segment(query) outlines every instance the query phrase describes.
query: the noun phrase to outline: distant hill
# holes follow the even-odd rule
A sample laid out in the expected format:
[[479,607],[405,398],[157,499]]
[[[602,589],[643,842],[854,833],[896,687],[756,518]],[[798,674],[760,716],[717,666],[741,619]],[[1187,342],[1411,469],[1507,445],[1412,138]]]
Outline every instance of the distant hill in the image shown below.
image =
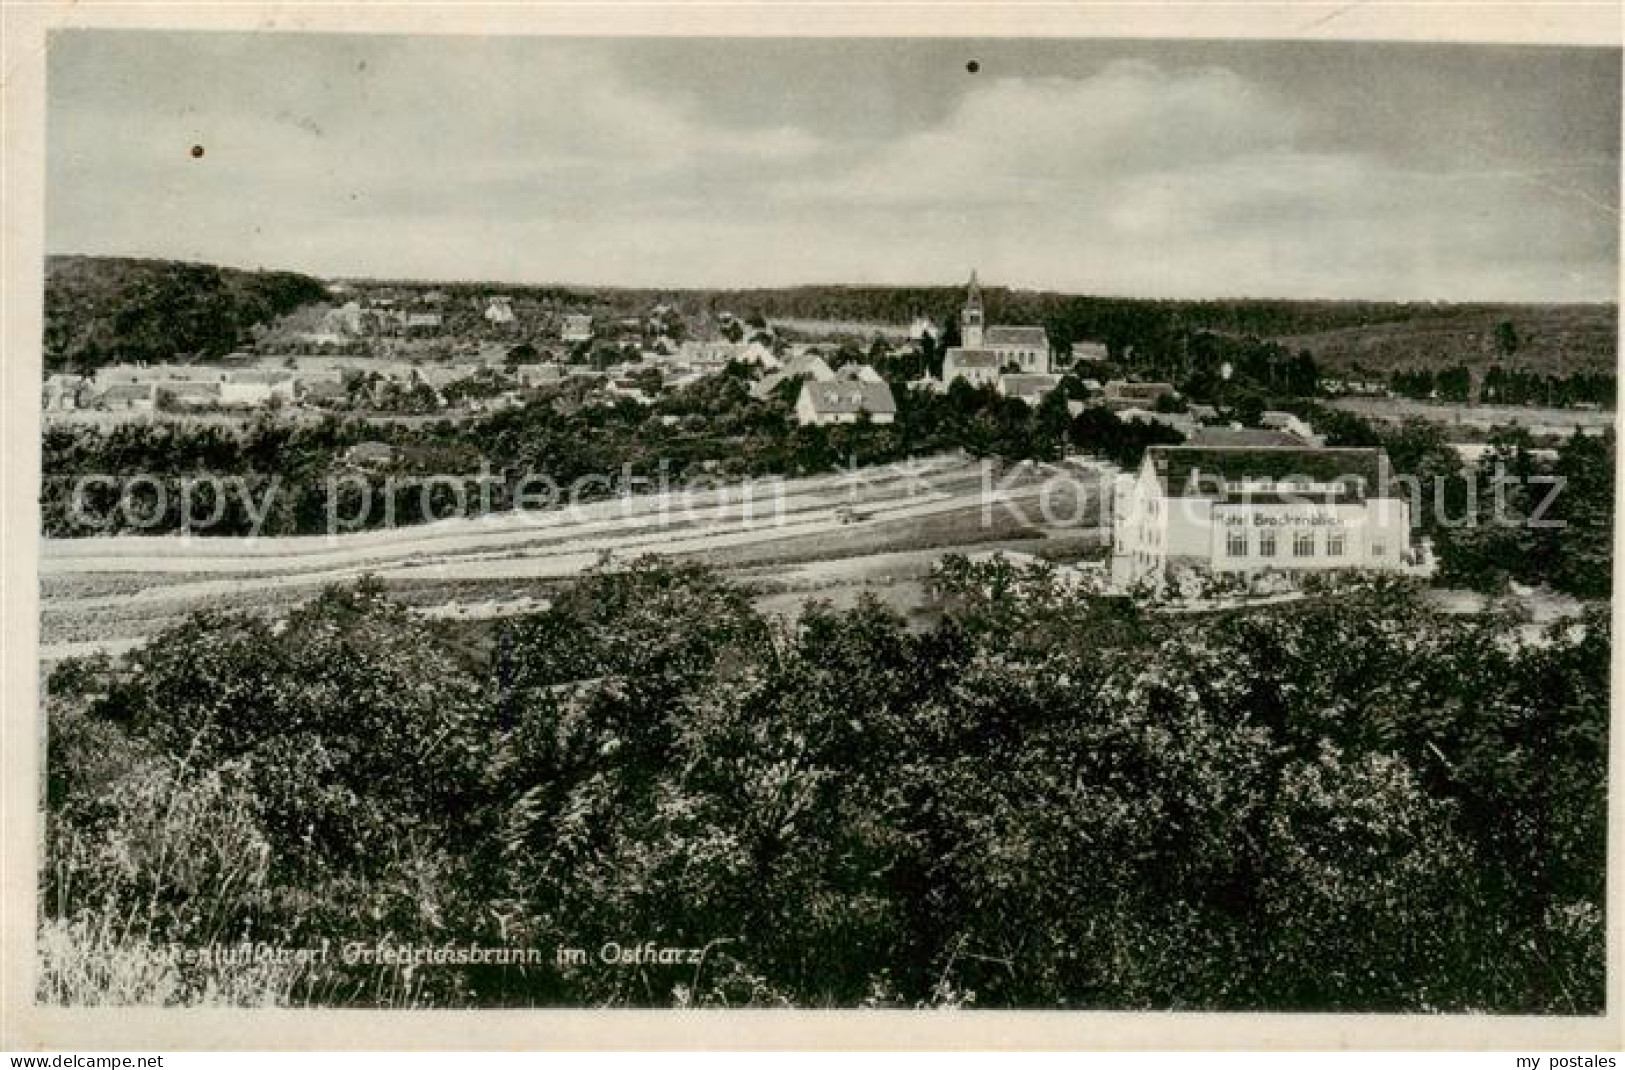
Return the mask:
[[221,356],[250,341],[252,328],[310,302],[326,299],[327,291],[321,280],[290,272],[255,272],[177,261],[56,255],[46,260],[44,307],[44,359],[46,370],[87,370],[118,361],[187,361]]
[[1277,336],[1276,340],[1291,350],[1308,349],[1321,367],[1338,372],[1382,375],[1394,370],[1435,370],[1460,366],[1483,370],[1495,363],[1550,375],[1615,374],[1617,339],[1617,309],[1612,305],[1519,306],[1443,306],[1443,314],[1342,327],[1311,333]]
[[[1549,374],[1614,373],[1617,308],[1608,304],[1563,306],[1239,299],[1198,301],[1087,296],[983,286],[989,322],[1041,324],[1061,349],[1078,340],[1104,341],[1119,356],[1131,345],[1143,359],[1179,352],[1191,331],[1271,342],[1292,353],[1308,351],[1320,367],[1337,374],[1503,365]],[[216,356],[248,343],[251,329],[330,295],[319,280],[289,272],[250,272],[192,263],[90,257],[56,257],[48,260],[46,285],[46,368],[93,367],[116,359],[165,360]],[[657,303],[675,304],[685,316],[705,319],[725,310],[740,316],[760,316],[804,330],[816,324],[833,333],[873,325],[905,326],[921,315],[940,325],[955,319],[964,297],[963,287],[813,285],[757,289],[650,289],[502,283],[353,279],[346,282],[349,296],[366,300],[387,297],[407,304],[434,293],[447,311],[447,324],[478,318],[486,295],[503,292],[527,321],[540,311],[581,310],[603,317],[640,317]],[[1517,339],[1508,360],[1505,323]]]
[[[1058,347],[1079,340],[1105,341],[1118,354],[1131,345],[1144,354],[1173,349],[1181,332],[1196,331],[1276,342],[1290,351],[1308,350],[1320,364],[1338,372],[1352,371],[1357,363],[1376,373],[1392,367],[1440,369],[1488,362],[1496,355],[1495,334],[1500,323],[1511,323],[1520,340],[1515,363],[1545,372],[1614,372],[1617,308],[1609,304],[1563,306],[1249,299],[1189,300],[1100,297],[983,286],[989,322],[1043,324]],[[843,325],[884,324],[901,329],[921,315],[940,325],[956,316],[965,296],[963,287],[813,285],[757,289],[656,290],[550,286],[443,284],[366,281],[357,290],[376,288],[397,296],[434,289],[454,294],[499,290],[522,302],[619,316],[640,314],[659,301],[676,303],[685,313],[756,315],[803,330],[816,323],[835,331]]]

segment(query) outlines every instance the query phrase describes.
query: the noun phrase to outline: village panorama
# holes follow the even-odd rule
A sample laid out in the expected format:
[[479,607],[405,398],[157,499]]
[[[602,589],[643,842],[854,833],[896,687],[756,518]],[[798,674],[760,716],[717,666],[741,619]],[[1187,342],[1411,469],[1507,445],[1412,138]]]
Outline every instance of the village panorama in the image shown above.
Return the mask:
[[[1277,238],[1271,256],[1205,268],[1213,290],[1284,297],[1181,297],[1012,278],[968,199],[952,218],[970,230],[916,283],[646,282],[634,257],[626,283],[543,283],[355,259],[355,270],[252,269],[198,256],[129,255],[59,238],[45,266],[39,554],[41,747],[38,1002],[128,1006],[1001,1008],[1596,1015],[1602,1010],[1617,308],[1589,293],[1506,296],[1524,265],[1462,276],[1460,299],[1343,297],[1338,274],[1230,280],[1224,272],[1311,255],[1319,232]],[[1098,110],[1144,94],[1251,137],[1240,111],[1204,105],[1265,69],[1219,50],[1237,74],[1129,59],[961,86],[1003,53],[951,66],[963,103],[915,102],[938,146],[1017,99],[1026,129],[1047,113],[1131,139]],[[818,112],[765,94],[693,92],[728,122],[775,122],[763,156],[816,153],[840,112],[865,138],[915,105],[870,117],[832,81]],[[569,196],[628,198],[703,154],[673,157]],[[204,198],[214,151],[201,136],[166,196]],[[61,144],[76,143],[74,66],[64,58]],[[815,212],[819,194],[783,179],[787,218]],[[1372,253],[1384,273],[1408,263],[1404,234]],[[826,225],[892,173],[878,160]],[[90,147],[52,172],[71,193]],[[666,122],[703,139],[699,104]],[[656,80],[663,53],[650,47],[629,69]],[[1186,230],[1207,232],[1195,209],[1168,210]],[[86,70],[124,61],[84,44]],[[535,173],[573,176],[565,150]],[[1113,154],[1073,145],[1072,168]],[[1155,254],[1119,246],[1120,271]],[[1381,152],[1431,151],[1396,134]],[[1024,254],[1051,248],[1034,222]],[[1451,254],[1422,260],[1444,280]]]

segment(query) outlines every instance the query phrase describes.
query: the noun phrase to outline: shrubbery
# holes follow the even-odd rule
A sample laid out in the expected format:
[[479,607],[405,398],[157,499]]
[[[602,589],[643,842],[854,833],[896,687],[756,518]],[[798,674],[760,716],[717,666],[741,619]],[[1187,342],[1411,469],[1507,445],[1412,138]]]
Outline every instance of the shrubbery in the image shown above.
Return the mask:
[[[332,590],[276,627],[239,615],[201,617],[157,639],[128,666],[76,665],[53,674],[43,997],[53,1000],[493,1005],[557,1004],[1057,1007],[1600,1012],[1609,626],[1604,611],[1529,645],[1512,617],[1441,618],[1394,585],[1197,621],[1143,612],[1124,599],[1082,596],[1041,573],[950,560],[935,578],[944,608],[940,626],[918,633],[873,601],[845,613],[814,605],[794,622],[761,618],[733,588],[701,569],[643,564],[586,576],[545,612],[499,625],[484,656],[450,656],[444,625],[416,621],[367,585]],[[143,963],[142,948],[247,939],[309,947],[322,941],[544,948],[549,966],[401,968],[337,964],[259,974],[184,966],[111,976],[107,962]],[[702,965],[605,967],[596,951],[609,941],[707,949]],[[551,965],[554,948],[586,948],[587,964]]]

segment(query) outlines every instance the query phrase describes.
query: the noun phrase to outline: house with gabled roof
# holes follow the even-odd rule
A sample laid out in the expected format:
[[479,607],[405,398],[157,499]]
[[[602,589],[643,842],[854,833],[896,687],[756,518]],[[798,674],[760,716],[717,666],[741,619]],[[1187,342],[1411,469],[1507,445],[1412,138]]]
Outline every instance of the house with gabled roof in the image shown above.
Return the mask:
[[99,409],[121,411],[151,411],[157,407],[158,383],[153,381],[143,382],[115,382],[102,388],[94,397],[94,406]]
[[1151,407],[1164,398],[1178,397],[1178,392],[1172,384],[1164,382],[1144,382],[1120,380],[1111,380],[1104,384],[1103,399],[1106,405],[1115,409]]
[[1062,378],[1059,374],[1005,373],[998,380],[997,387],[1000,394],[1006,397],[1015,398],[1033,406],[1037,405],[1052,391],[1058,387]]
[[944,388],[950,387],[957,380],[964,380],[973,387],[996,386],[1001,373],[1002,365],[997,355],[991,351],[964,347],[951,347],[945,352],[943,365],[942,380]]
[[788,357],[779,369],[766,374],[751,387],[752,396],[759,399],[769,397],[783,382],[799,377],[821,382],[833,381],[838,377],[822,357],[815,354],[802,354]]
[[894,423],[897,409],[889,384],[854,378],[845,380],[804,382],[795,407],[795,417],[800,424],[821,426],[857,423],[865,414],[876,424]]

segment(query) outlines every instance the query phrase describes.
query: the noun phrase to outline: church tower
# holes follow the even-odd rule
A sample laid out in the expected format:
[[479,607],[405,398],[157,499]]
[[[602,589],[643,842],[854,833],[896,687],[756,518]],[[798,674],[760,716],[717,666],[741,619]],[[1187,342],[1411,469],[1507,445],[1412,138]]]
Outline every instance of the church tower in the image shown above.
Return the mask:
[[960,316],[961,330],[961,345],[969,350],[982,348],[984,335],[984,316],[980,288],[974,268],[968,286],[967,299]]

